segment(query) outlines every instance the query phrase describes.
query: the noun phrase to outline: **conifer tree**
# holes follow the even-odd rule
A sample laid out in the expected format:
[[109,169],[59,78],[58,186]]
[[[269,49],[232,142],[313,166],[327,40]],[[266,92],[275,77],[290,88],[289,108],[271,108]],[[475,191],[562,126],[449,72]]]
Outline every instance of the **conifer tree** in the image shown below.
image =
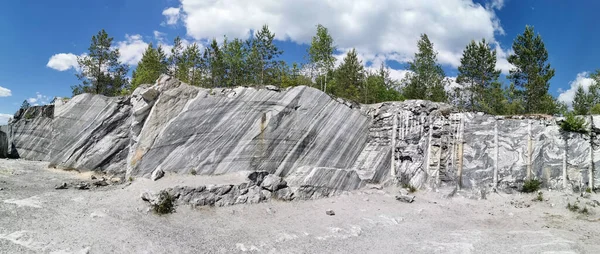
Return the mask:
[[535,33],[533,27],[526,26],[524,33],[517,36],[513,43],[512,48],[515,54],[508,56],[508,62],[515,66],[510,72],[508,78],[515,86],[518,91],[516,95],[520,96],[523,104],[523,111],[518,113],[554,113],[557,109],[555,101],[548,93],[549,85],[549,81],[554,75],[555,72],[548,62],[548,53],[540,35]]
[[403,94],[406,99],[424,99],[439,102],[443,102],[448,99],[445,90],[446,81],[444,72],[441,67],[437,62],[437,52],[434,50],[433,45],[426,34],[422,34],[420,39],[417,44],[418,46],[418,51],[410,62],[408,69],[412,72],[407,75],[403,81],[404,85]]
[[491,92],[496,92],[495,96],[501,95],[498,90],[499,86],[496,84],[500,74],[500,70],[496,70],[496,51],[491,49],[489,44],[484,39],[479,42],[472,41],[466,46],[461,59],[461,64],[458,68],[459,73],[456,81],[464,86],[468,88],[469,101],[468,106],[471,111],[476,111],[489,110],[497,106],[492,104],[502,100],[498,97],[494,98],[490,98]]
[[76,58],[81,70],[76,75],[81,82],[81,84],[72,87],[73,95],[84,93],[89,93],[100,94],[108,96],[115,96],[120,95],[129,84],[128,80],[126,77],[129,67],[119,61],[119,50],[112,47],[113,38],[109,36],[103,28],[97,35],[92,36],[91,43],[88,54]]
[[141,84],[152,84],[158,79],[161,74],[166,74],[168,70],[168,66],[167,59],[166,55],[160,45],[156,48],[153,47],[152,43],[150,43],[147,48],[132,75],[131,88],[131,92]]
[[362,62],[358,58],[355,49],[353,49],[348,52],[343,61],[336,71],[336,77],[334,94],[338,96],[358,102],[361,100],[361,96],[360,92],[365,84],[364,68]]

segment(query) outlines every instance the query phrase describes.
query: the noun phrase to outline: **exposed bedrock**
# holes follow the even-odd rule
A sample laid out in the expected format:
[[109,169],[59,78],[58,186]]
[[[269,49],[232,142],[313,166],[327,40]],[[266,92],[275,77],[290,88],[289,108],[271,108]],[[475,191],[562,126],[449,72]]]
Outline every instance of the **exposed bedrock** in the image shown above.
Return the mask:
[[[18,157],[31,160],[47,160],[55,167],[83,170],[91,170],[137,177],[150,177],[153,171],[168,174],[217,175],[250,170],[283,177],[288,185],[310,197],[325,196],[362,187],[368,183],[382,183],[391,179],[422,188],[458,187],[469,189],[495,188],[510,189],[518,188],[526,178],[540,179],[545,187],[574,189],[598,186],[599,176],[597,168],[600,149],[590,141],[589,135],[560,132],[558,125],[560,118],[537,116],[504,118],[477,113],[460,113],[447,104],[416,100],[365,105],[359,105],[333,98],[319,90],[303,86],[279,90],[271,88],[262,89],[245,87],[204,89],[187,85],[164,75],[153,85],[142,85],[131,96],[110,98],[98,95],[82,94],[68,100],[58,100],[55,104],[18,111],[9,125],[0,127],[0,157]],[[600,118],[595,115],[593,129],[596,133]]]

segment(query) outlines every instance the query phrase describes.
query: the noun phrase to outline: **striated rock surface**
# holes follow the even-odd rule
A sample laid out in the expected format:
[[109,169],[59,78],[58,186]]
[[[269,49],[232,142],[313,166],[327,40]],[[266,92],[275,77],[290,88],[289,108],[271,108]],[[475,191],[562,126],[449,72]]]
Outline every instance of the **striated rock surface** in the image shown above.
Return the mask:
[[[270,175],[284,178],[280,183],[269,177],[265,186],[257,183],[250,198],[257,202],[268,196],[284,198],[292,196],[302,198],[325,196],[362,187],[369,183],[381,183],[391,179],[420,188],[441,188],[446,186],[473,189],[496,188],[510,190],[519,188],[528,177],[541,180],[546,188],[582,189],[592,185],[597,187],[600,177],[597,169],[600,149],[591,143],[589,135],[560,132],[558,125],[560,118],[537,116],[496,117],[479,113],[459,113],[447,104],[419,100],[363,105],[353,104],[308,87],[296,87],[282,90],[272,87],[262,89],[241,87],[229,89],[204,89],[187,85],[167,76],[162,76],[155,85],[141,85],[131,96],[110,98],[98,95],[82,94],[68,101],[59,100],[53,105],[31,108],[17,113],[9,126],[0,126],[0,157],[18,157],[33,160],[46,160],[56,167],[99,171],[135,177],[151,177],[151,173],[216,175],[242,171],[256,171],[259,181]],[[599,133],[600,117],[596,116],[591,120],[594,133]],[[283,182],[291,187],[278,191]]]

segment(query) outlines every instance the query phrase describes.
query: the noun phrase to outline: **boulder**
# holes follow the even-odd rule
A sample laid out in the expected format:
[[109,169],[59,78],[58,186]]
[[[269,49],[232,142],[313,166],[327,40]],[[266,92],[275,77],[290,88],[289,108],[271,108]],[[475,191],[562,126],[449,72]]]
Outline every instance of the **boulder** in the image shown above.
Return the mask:
[[265,176],[261,184],[262,188],[269,191],[274,192],[280,189],[287,187],[287,182],[280,177],[270,174],[266,176]]
[[163,170],[159,169],[155,169],[152,173],[151,175],[151,179],[154,181],[156,181],[164,176],[164,174],[165,174]]

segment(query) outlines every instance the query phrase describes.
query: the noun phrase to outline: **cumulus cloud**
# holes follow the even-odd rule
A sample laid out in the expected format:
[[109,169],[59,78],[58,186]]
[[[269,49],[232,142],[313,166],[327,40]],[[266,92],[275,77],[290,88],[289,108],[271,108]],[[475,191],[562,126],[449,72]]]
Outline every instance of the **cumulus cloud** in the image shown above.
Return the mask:
[[148,43],[144,42],[141,35],[137,34],[133,35],[126,34],[126,40],[124,41],[117,42],[116,46],[119,50],[120,56],[119,61],[126,64],[132,65],[136,65],[141,60],[142,56],[148,45]]
[[12,95],[12,93],[10,89],[6,88],[0,86],[0,97],[8,97]]
[[64,71],[68,70],[72,68],[74,69],[78,69],[77,57],[79,57],[77,55],[70,53],[61,53],[51,56],[46,66],[53,69],[60,71]]
[[7,121],[13,117],[13,115],[0,113],[0,125],[5,125],[9,122]]
[[181,9],[177,7],[171,7],[164,10],[163,10],[162,14],[164,15],[166,19],[163,25],[176,25],[180,19],[181,17]]
[[339,49],[343,51],[353,48],[364,55],[366,61],[371,61],[378,57],[388,60],[404,62],[412,57],[417,48],[416,43],[422,33],[426,33],[434,44],[435,49],[439,52],[438,58],[441,63],[457,68],[464,47],[473,39],[478,40],[484,38],[492,43],[496,43],[495,35],[504,33],[495,12],[502,7],[504,2],[499,0],[490,1],[485,6],[467,0],[383,0],[374,2],[369,0],[328,1],[314,0],[285,0],[279,1],[261,0],[253,1],[237,0],[215,1],[191,0],[180,0],[180,6],[163,10],[167,24],[176,24],[180,19],[186,27],[187,34],[197,40],[216,38],[226,35],[231,38],[243,38],[248,36],[250,31],[259,29],[262,25],[267,24],[279,40],[289,40],[297,43],[308,44],[315,32],[315,25],[319,23],[328,27]]
[[36,96],[34,97],[28,98],[27,100],[32,106],[36,106],[48,104],[50,102],[50,98],[49,97],[38,92],[36,92]]
[[557,100],[565,103],[570,107],[572,106],[573,100],[575,96],[575,94],[579,86],[583,87],[586,92],[590,86],[596,82],[593,79],[589,78],[588,72],[580,72],[582,73],[578,73],[575,79],[569,83],[571,87],[567,90],[559,90],[560,93]]

